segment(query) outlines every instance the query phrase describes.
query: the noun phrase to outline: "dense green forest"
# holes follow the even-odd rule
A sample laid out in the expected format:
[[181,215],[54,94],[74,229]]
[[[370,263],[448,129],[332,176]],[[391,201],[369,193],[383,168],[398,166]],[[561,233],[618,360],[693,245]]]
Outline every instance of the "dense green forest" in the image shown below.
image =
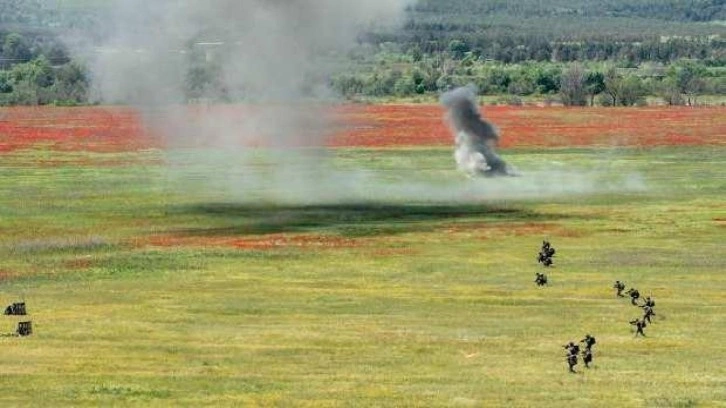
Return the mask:
[[[434,95],[453,86],[475,84],[482,95],[497,95],[506,103],[518,103],[529,97],[572,105],[598,104],[609,105],[634,105],[656,98],[663,103],[677,104],[699,102],[699,95],[726,95],[726,0],[478,0],[419,0],[407,8],[399,29],[370,29],[358,37],[358,45],[345,55],[336,55],[336,64],[344,68],[327,78],[329,85],[350,99]],[[108,2],[101,0],[3,0],[0,4],[0,104],[70,104],[87,103],[91,79],[83,61],[74,60],[61,39],[69,32],[94,33],[88,42],[100,41],[103,35],[101,19]],[[187,98],[218,98],[221,93],[215,75],[219,70],[214,61],[206,61],[189,41],[189,70],[186,83]]]

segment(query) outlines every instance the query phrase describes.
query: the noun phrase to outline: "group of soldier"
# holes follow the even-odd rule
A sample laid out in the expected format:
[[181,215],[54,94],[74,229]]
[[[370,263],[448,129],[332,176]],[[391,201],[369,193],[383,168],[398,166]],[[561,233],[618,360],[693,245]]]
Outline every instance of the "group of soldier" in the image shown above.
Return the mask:
[[[578,363],[578,358],[581,354],[586,368],[589,368],[593,360],[593,352],[592,348],[596,343],[595,337],[587,334],[578,344],[571,341],[562,347],[566,350],[566,360],[568,364],[570,372],[576,373],[575,367]],[[549,267],[553,265],[553,258],[556,252],[549,241],[544,240],[540,251],[537,258],[539,263],[545,267]],[[546,274],[540,272],[536,272],[536,277],[534,282],[539,286],[546,286],[549,282]],[[580,347],[579,343],[584,344],[583,348]]]
[[[27,315],[27,312],[25,302],[17,302],[11,304],[4,309],[4,315],[11,316],[23,316]],[[18,322],[18,326],[15,333],[9,335],[23,336],[27,336],[32,334],[32,321],[22,321]]]
[[589,368],[593,360],[592,348],[596,343],[595,337],[588,334],[579,343],[584,343],[584,348],[581,350],[580,346],[571,341],[562,347],[566,350],[566,358],[570,372],[575,373],[575,367],[578,363],[578,356],[581,352],[586,368]]
[[555,248],[551,246],[550,241],[544,240],[540,251],[538,255],[538,262],[543,264],[546,268],[553,264],[553,257],[556,252]]
[[[645,337],[644,329],[646,328],[648,324],[652,323],[652,317],[656,315],[654,310],[655,302],[650,296],[645,297],[643,305],[638,304],[638,300],[640,299],[640,293],[636,288],[631,288],[625,293],[630,296],[632,305],[641,307],[643,310],[643,317],[634,319],[629,322],[631,326],[634,326],[635,330],[635,338],[639,335]],[[625,297],[622,293],[625,288],[625,284],[618,279],[613,286],[617,291],[616,296],[621,297]]]
[[4,315],[27,315],[25,303],[23,302],[17,302],[9,305],[5,308]]
[[[538,262],[542,264],[543,266],[548,267],[553,264],[553,257],[556,251],[551,245],[549,241],[544,240],[540,251],[538,255]],[[548,279],[545,273],[536,272],[536,277],[534,282],[539,286],[546,286],[548,283]]]
[[[635,337],[640,336],[645,337],[644,329],[652,322],[652,318],[655,314],[654,308],[656,303],[650,296],[646,297],[643,304],[638,304],[641,297],[640,292],[635,288],[631,288],[625,292],[626,285],[618,279],[612,287],[617,290],[616,297],[625,297],[626,293],[630,298],[631,304],[639,307],[643,309],[643,316],[630,321],[630,324],[636,328]],[[595,338],[588,333],[579,343],[584,343],[582,350],[580,346],[572,341],[562,347],[566,350],[566,358],[570,372],[576,372],[575,367],[578,363],[578,357],[581,353],[586,368],[589,368],[593,360],[593,355],[592,348],[596,343]],[[540,251],[538,255],[538,262],[544,266],[548,267],[553,265],[553,257],[556,251],[551,245],[549,241],[544,240]],[[546,286],[548,283],[548,278],[544,273],[536,272],[536,277],[534,282],[539,286]]]

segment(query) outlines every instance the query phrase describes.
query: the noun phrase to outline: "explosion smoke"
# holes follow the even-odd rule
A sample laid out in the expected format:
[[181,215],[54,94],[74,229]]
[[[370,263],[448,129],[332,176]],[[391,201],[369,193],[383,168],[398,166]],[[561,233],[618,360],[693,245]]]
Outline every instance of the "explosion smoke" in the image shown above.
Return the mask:
[[456,151],[454,155],[459,169],[471,175],[495,176],[508,175],[513,175],[512,169],[495,153],[494,148],[499,140],[498,130],[490,123],[481,117],[476,101],[475,93],[473,87],[460,87],[442,95],[441,100],[442,105],[448,110],[448,118],[455,136]]

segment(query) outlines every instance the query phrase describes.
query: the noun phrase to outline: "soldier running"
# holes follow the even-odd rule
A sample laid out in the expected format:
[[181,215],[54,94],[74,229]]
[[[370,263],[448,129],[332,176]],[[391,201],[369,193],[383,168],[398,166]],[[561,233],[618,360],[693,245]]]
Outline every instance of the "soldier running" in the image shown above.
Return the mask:
[[583,351],[582,356],[583,354],[583,359],[586,368],[590,368],[589,364],[592,362],[593,358],[592,350],[589,348],[585,348]]
[[649,306],[647,304],[643,306],[644,311],[644,315],[643,320],[649,322],[647,323],[651,323],[651,317],[655,315],[655,311],[654,313],[653,307]]
[[638,290],[634,288],[630,288],[627,293],[631,298],[631,304],[638,306],[637,301],[640,297],[640,294]]
[[625,284],[622,282],[618,280],[616,280],[615,284],[612,286],[617,290],[617,294],[615,294],[619,297],[624,297],[624,295],[622,293],[625,288]]
[[542,244],[542,248],[538,255],[538,262],[543,264],[546,267],[552,266],[553,262],[552,258],[556,251],[546,239]]
[[591,350],[592,348],[596,343],[596,339],[592,336],[589,334],[587,334],[584,339],[581,340],[580,343],[584,343],[586,351],[587,350]]
[[578,355],[580,351],[580,347],[572,342],[570,342],[566,345],[562,347],[568,351],[566,357],[570,373],[575,373],[574,367],[578,364]]
[[636,331],[635,336],[636,338],[639,334],[645,337],[645,333],[643,331],[644,328],[647,327],[645,320],[636,319],[632,321],[630,321],[630,324],[636,327]]
[[650,296],[649,296],[645,298],[645,302],[644,306],[647,306],[653,308],[655,305],[654,299],[653,301]]
[[542,273],[537,272],[536,274],[536,278],[534,282],[539,286],[544,286],[548,284],[548,280],[546,275]]

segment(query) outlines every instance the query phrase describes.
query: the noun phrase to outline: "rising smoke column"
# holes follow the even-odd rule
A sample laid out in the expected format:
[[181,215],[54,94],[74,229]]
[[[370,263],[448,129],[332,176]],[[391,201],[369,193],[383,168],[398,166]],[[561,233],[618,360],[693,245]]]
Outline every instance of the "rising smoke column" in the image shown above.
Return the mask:
[[473,87],[460,87],[442,95],[441,102],[448,112],[447,116],[455,136],[455,158],[459,169],[473,175],[496,176],[513,174],[506,163],[495,153],[494,148],[499,140],[498,130],[490,123],[481,117],[476,101],[475,93]]

